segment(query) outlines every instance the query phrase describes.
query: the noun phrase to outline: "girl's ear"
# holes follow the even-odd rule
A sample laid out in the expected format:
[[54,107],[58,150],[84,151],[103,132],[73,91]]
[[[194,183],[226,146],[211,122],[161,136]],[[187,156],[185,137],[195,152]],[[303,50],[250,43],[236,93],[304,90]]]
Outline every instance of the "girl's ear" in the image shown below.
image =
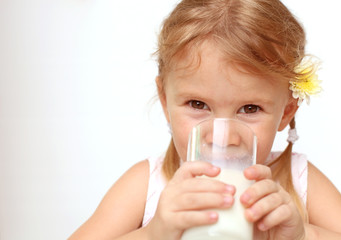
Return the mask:
[[298,106],[297,102],[298,100],[291,97],[290,98],[284,110],[282,118],[278,128],[278,131],[282,131],[290,122],[295,115],[296,111],[298,110]]
[[164,114],[168,123],[170,122],[169,117],[167,106],[167,101],[165,92],[164,85],[161,78],[158,75],[155,80],[157,86],[158,96],[159,97]]

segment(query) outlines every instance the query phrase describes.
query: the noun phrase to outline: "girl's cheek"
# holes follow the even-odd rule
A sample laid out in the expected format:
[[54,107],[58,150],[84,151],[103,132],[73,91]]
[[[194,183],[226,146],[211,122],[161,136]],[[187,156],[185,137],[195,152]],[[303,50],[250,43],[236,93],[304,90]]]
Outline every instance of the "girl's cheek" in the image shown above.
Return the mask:
[[188,130],[184,130],[181,135],[181,132],[173,133],[173,139],[175,146],[180,158],[184,160],[186,160],[187,150],[188,140],[189,132],[186,131]]
[[273,143],[273,137],[269,135],[270,136],[262,136],[264,135],[258,136],[261,134],[258,134],[257,137],[257,158],[256,160],[258,164],[264,164],[267,160],[270,154]]

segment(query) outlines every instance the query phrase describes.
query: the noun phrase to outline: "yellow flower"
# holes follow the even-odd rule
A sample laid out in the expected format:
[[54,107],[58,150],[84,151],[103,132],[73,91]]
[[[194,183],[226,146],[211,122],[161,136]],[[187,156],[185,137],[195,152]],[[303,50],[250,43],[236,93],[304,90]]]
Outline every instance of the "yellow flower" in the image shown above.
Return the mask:
[[322,89],[320,85],[321,81],[318,79],[318,75],[316,73],[317,68],[313,62],[309,61],[298,66],[295,71],[297,74],[297,76],[295,80],[288,82],[290,83],[290,87],[289,88],[292,92],[292,96],[296,99],[298,99],[298,106],[302,103],[304,99],[306,100],[308,105],[310,102],[310,97],[311,95],[315,95],[321,92]]

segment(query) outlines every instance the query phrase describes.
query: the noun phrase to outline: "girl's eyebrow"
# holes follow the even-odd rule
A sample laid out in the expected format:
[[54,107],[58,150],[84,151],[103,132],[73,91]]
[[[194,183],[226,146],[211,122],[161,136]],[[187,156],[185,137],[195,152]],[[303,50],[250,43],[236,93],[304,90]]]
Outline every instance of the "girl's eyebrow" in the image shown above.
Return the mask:
[[240,99],[240,102],[243,104],[251,104],[267,106],[272,106],[274,103],[276,101],[271,98],[267,98],[253,97],[247,97],[243,99]]
[[[178,88],[175,92],[175,94],[179,97],[191,97],[195,96],[199,98],[211,98],[212,96],[211,94],[206,92],[203,87],[203,89],[201,90],[196,89],[198,88],[189,88],[188,90],[187,86],[185,91],[183,88]],[[245,102],[262,102],[266,104],[271,104],[277,100],[273,99],[271,98],[273,97],[268,97],[263,95],[259,97],[259,93],[251,94],[250,93],[246,94],[240,95],[240,101]]]
[[248,97],[248,95],[246,99],[245,97],[246,100],[250,99],[250,101],[255,102],[262,102],[268,104],[273,104],[275,100],[271,99],[273,98],[260,97],[256,96],[258,97]]
[[204,91],[199,90],[195,89],[185,90],[180,89],[180,90],[175,91],[175,94],[177,98],[193,98],[193,100],[198,100],[205,101],[212,100],[212,95],[207,93]]

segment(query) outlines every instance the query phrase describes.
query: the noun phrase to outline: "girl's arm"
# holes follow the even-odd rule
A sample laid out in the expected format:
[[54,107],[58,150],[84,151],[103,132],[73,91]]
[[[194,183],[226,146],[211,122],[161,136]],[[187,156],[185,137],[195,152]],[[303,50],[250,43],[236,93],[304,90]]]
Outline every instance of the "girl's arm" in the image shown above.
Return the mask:
[[74,240],[78,239],[82,240],[91,239],[102,240],[106,239],[117,240],[134,240],[159,239],[178,240],[185,229],[195,226],[211,224],[218,220],[218,216],[216,212],[208,209],[219,208],[229,208],[233,203],[233,196],[235,193],[235,188],[222,182],[208,178],[197,178],[195,177],[205,175],[209,177],[215,177],[219,174],[220,169],[206,162],[197,161],[184,163],[177,171],[174,176],[169,182],[161,194],[158,206],[154,217],[146,227],[140,228],[144,212],[145,201],[147,194],[149,167],[147,162],[140,162],[125,173],[109,191],[91,218],[73,234],[69,240]]
[[306,226],[308,240],[321,239],[341,239],[341,194],[332,183],[328,180],[326,176],[321,173],[315,166],[309,163],[308,168],[308,187],[307,204],[309,220],[310,224]]
[[[104,240],[123,239],[127,240],[130,239],[134,240],[138,239],[142,240],[145,239],[144,228],[140,228],[142,221],[147,193],[149,174],[149,164],[146,160],[136,164],[125,173],[110,189],[94,213],[68,240],[82,240],[91,239]],[[118,238],[120,236],[123,238]]]

